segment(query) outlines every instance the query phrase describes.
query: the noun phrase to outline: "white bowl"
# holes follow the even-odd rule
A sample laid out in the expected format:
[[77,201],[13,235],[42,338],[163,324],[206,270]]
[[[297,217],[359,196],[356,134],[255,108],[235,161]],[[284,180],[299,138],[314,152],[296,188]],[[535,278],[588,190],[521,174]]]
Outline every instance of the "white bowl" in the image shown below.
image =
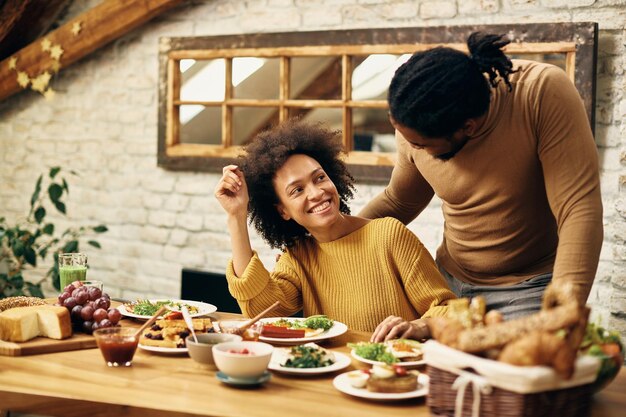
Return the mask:
[[209,333],[197,334],[198,343],[195,342],[192,335],[190,335],[185,339],[189,355],[193,360],[201,364],[208,365],[214,365],[212,349],[214,345],[221,343],[241,341],[243,337],[233,334]]
[[[212,346],[213,358],[218,369],[229,377],[237,379],[254,379],[260,377],[266,370],[268,366],[274,349],[272,345],[263,342],[243,341],[238,342],[230,342],[222,343]],[[239,352],[245,349],[251,354],[232,353],[234,351]]]

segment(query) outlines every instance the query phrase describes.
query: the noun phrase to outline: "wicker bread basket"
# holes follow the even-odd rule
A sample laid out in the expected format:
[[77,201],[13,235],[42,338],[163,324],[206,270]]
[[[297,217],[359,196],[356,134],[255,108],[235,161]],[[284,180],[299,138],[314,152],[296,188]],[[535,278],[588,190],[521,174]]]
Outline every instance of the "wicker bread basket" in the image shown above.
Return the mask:
[[430,380],[427,403],[433,416],[462,417],[517,417],[568,416],[581,417],[589,415],[592,396],[592,389],[599,363],[592,357],[582,357],[577,360],[574,376],[569,380],[563,380],[549,367],[518,367],[464,353],[433,341],[428,341],[424,346],[424,355]]

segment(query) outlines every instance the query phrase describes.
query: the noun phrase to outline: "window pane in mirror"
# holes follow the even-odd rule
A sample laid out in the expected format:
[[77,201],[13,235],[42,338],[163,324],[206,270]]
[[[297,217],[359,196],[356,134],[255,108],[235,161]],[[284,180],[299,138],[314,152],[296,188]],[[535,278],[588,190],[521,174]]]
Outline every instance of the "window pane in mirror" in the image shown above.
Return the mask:
[[314,99],[341,99],[341,91],[342,69],[340,56],[323,56],[319,57],[291,57],[290,77],[289,81],[290,91],[289,98],[305,100]]
[[410,54],[399,55],[387,54],[374,54],[363,56],[352,56],[352,99],[360,101],[369,100],[386,100],[389,84],[397,68],[410,58]]
[[298,117],[302,117],[303,120],[310,123],[322,122],[327,127],[333,130],[341,130],[343,126],[342,120],[343,112],[341,108],[291,108],[289,111],[289,118]]
[[232,72],[233,98],[250,99],[278,99],[279,95],[279,64],[280,60],[276,58],[246,57],[237,57],[232,59]]
[[394,135],[394,130],[388,119],[388,109],[370,108],[355,108],[352,110],[354,151],[394,152],[396,152],[396,145]]
[[180,99],[184,101],[223,101],[225,96],[225,59],[202,60],[184,59],[179,61],[179,66],[181,74]]
[[250,142],[257,134],[278,124],[279,118],[279,112],[277,107],[234,107],[233,112],[232,124],[233,126],[233,145],[238,146],[243,146]]
[[198,105],[180,105],[179,110],[180,134],[180,143],[193,144],[202,144],[221,145],[222,141],[222,114],[221,107],[206,107]]
[[559,67],[564,70],[566,69],[566,53],[553,53],[551,54],[507,54],[508,57],[512,59],[520,59],[536,61],[548,63]]

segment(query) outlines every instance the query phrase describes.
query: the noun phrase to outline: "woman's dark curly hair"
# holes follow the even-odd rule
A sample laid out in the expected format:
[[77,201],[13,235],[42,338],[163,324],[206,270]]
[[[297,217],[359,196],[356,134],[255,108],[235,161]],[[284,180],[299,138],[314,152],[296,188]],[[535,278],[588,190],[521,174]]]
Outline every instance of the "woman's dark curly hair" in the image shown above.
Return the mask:
[[[478,117],[488,112],[490,97],[490,86],[496,87],[498,74],[511,90],[509,74],[513,72],[511,60],[500,50],[511,41],[504,36],[474,32],[469,36],[467,43],[470,55],[450,48],[439,47],[426,51],[416,53],[396,71],[389,88],[388,101],[391,115],[398,123],[430,138],[448,137],[463,126],[468,119]],[[487,73],[489,81],[483,76]]]
[[340,157],[343,151],[339,132],[330,130],[319,124],[308,124],[298,119],[291,119],[272,129],[258,134],[250,144],[245,147],[246,154],[240,157],[239,165],[244,174],[248,186],[250,222],[264,239],[273,248],[281,248],[293,246],[296,242],[309,234],[307,230],[293,220],[285,221],[280,215],[276,206],[279,200],[274,189],[273,181],[276,173],[291,155],[298,154],[306,155],[316,160],[334,184],[339,194],[340,212],[350,214],[347,202],[353,195],[353,179]]

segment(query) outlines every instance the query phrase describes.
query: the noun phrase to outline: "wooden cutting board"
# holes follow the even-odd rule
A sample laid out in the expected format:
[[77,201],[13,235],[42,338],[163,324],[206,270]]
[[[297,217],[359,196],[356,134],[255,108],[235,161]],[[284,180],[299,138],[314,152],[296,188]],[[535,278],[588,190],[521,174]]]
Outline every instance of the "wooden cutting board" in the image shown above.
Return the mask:
[[[97,346],[95,339],[92,335],[78,332],[74,332],[74,334],[69,338],[61,340],[57,340],[43,337],[38,337],[28,341],[19,343],[15,342],[0,341],[0,355],[7,356],[20,356],[83,349],[96,348]],[[129,326],[136,327],[140,325],[133,320],[124,319],[120,321],[120,325],[125,327]]]
[[[79,332],[75,332],[69,339],[58,340],[42,337],[38,337],[26,342],[9,342],[0,340],[0,355],[7,356],[19,356],[66,351],[83,349],[96,348],[97,346],[95,339],[92,335]],[[125,326],[139,327],[141,323],[134,320],[123,318],[120,322],[120,326]],[[111,307],[117,307],[121,303],[113,301]],[[55,300],[53,299],[45,299],[52,304]]]
[[9,356],[19,356],[72,350],[92,348],[96,348],[96,343],[94,337],[83,333],[75,333],[72,337],[62,340],[58,340],[42,337],[38,337],[29,341],[20,343],[12,342],[0,341],[0,355]]

